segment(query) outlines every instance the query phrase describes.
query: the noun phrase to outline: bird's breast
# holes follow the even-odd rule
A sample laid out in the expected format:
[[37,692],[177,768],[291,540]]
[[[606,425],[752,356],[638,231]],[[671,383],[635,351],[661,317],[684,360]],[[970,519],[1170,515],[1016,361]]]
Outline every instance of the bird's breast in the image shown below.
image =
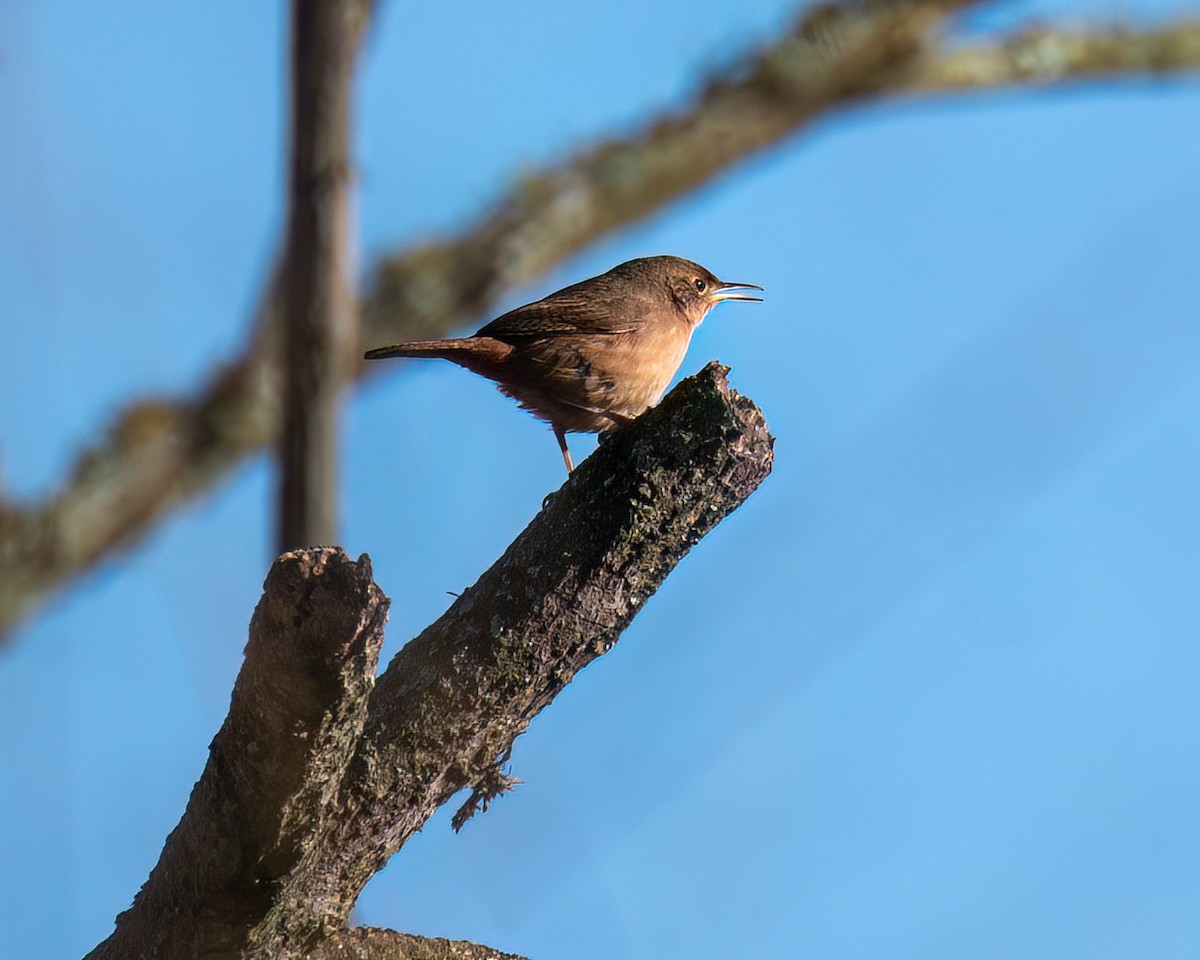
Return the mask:
[[659,402],[681,365],[689,345],[692,329],[688,323],[660,324],[650,330],[640,331],[631,338],[626,359],[628,363],[627,388],[621,401],[636,411],[635,416]]
[[639,416],[660,399],[683,361],[693,328],[683,319],[672,319],[620,333],[548,337],[525,346],[505,366],[505,375],[497,378],[502,391],[513,397],[537,416],[570,431],[605,432]]
[[659,401],[681,365],[690,340],[692,326],[682,321],[670,321],[647,326],[628,333],[589,340],[581,351],[583,366],[581,374],[595,405],[626,419],[635,418]]

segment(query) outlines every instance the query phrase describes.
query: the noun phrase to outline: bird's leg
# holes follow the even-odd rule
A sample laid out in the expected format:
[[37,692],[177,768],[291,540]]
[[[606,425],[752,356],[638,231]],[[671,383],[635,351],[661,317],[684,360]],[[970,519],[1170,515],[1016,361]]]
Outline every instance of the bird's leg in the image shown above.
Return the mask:
[[613,425],[610,429],[603,430],[598,433],[598,443],[602,445],[606,442],[622,428],[633,422],[635,418],[630,417],[610,411],[605,411],[604,416],[608,418]]
[[568,448],[565,433],[562,427],[556,424],[551,424],[554,433],[557,440],[569,475],[573,472],[574,466],[572,458]]

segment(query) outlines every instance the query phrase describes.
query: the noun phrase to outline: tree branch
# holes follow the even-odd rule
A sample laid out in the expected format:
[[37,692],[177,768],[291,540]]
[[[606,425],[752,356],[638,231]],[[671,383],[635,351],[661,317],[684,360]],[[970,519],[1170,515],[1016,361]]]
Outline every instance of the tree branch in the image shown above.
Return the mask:
[[308,960],[524,960],[517,955],[501,952],[485,946],[463,941],[454,941],[438,938],[425,938],[384,929],[360,927],[341,931],[321,943],[309,956]]
[[954,91],[1020,85],[1054,85],[1127,75],[1152,77],[1200,68],[1200,21],[1180,21],[1157,29],[1138,30],[1125,26],[1074,28],[1032,25],[996,41],[969,44],[958,48],[935,52],[921,60],[906,81],[905,87],[915,92]]
[[[363,338],[366,343],[443,334],[485,314],[498,297],[604,234],[644,217],[750,156],[796,132],[828,110],[893,91],[965,88],[970,71],[930,35],[945,14],[967,2],[894,1],[817,7],[754,57],[706,81],[683,110],[664,114],[632,137],[612,139],[516,183],[489,214],[450,241],[415,248],[377,264],[363,307]],[[0,638],[37,603],[104,557],[135,542],[174,505],[207,489],[244,457],[275,441],[280,407],[280,369],[269,337],[261,332],[243,356],[217,372],[196,396],[136,402],[120,415],[102,443],[81,453],[60,491],[30,505],[0,503]],[[1123,61],[1137,73],[1200,69],[1200,55],[1192,42],[1176,43],[1200,28],[1195,21],[1163,31],[1127,35],[1124,42],[1151,51]],[[1072,81],[1078,74],[1049,75],[1000,69],[993,83]],[[261,318],[275,313],[274,290],[267,289]]]
[[244,663],[233,691],[228,717],[212,743],[206,769],[193,790],[184,817],[167,840],[157,866],[130,909],[118,916],[116,931],[89,956],[97,957],[237,955],[244,941],[246,928],[267,911],[273,902],[274,878],[293,868],[309,845],[311,824],[332,802],[365,723],[389,601],[372,581],[368,559],[352,562],[337,548],[318,548],[281,555],[264,582],[264,594],[252,619]]
[[526,176],[461,237],[414,250],[377,264],[363,310],[364,338],[370,343],[427,337],[483,314],[504,291],[529,280],[606,233],[650,215],[668,203],[724,173],[729,167],[781,141],[829,110],[896,86],[923,52],[931,32],[946,15],[979,0],[876,0],[811,8],[776,42],[704,82],[682,110],[661,114],[633,136],[602,141],[558,166]]
[[280,473],[277,538],[280,551],[303,545],[335,542],[337,437],[340,393],[358,343],[357,326],[350,296],[349,173],[350,106],[354,62],[363,25],[357,0],[292,0],[292,135],[289,212],[284,276],[284,419],[278,455]]
[[208,764],[150,879],[91,958],[233,956],[278,960],[309,955],[332,937],[345,943],[348,913],[368,879],[457,791],[489,781],[529,722],[590,662],[605,653],[691,547],[753,492],[772,468],[772,442],[759,409],[727,387],[724,368],[714,364],[677,386],[662,404],[617,434],[577,470],[499,560],[432,625],[400,651],[371,690],[387,601],[370,579],[369,561],[351,562],[339,549],[313,548],[281,555],[267,578],[227,720],[214,742]]

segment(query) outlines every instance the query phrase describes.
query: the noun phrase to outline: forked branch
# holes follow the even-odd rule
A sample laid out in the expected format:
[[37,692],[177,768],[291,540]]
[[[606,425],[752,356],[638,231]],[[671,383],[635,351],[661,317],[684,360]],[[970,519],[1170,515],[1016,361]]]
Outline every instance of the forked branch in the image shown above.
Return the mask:
[[585,461],[495,564],[434,623],[406,646],[373,683],[388,601],[371,579],[369,560],[352,561],[336,548],[312,548],[283,554],[268,575],[226,721],[213,743],[209,762],[147,883],[92,958],[229,956],[278,960],[309,955],[334,938],[348,948],[366,935],[347,933],[347,917],[363,886],[442,804],[463,788],[492,788],[516,738],[585,665],[607,652],[685,553],[755,490],[772,468],[772,442],[759,409],[727,387],[724,368],[712,363]]

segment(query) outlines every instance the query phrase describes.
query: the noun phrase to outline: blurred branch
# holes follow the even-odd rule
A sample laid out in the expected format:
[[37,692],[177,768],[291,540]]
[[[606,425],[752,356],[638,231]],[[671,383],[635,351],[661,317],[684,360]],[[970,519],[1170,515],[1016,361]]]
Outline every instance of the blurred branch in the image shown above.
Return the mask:
[[279,482],[277,542],[280,552],[301,545],[336,542],[337,432],[340,394],[359,341],[350,291],[349,178],[349,140],[353,68],[364,19],[358,0],[292,0],[292,132],[289,205],[283,293],[284,418],[278,452]]
[[918,92],[955,91],[1017,85],[1049,85],[1127,75],[1150,77],[1200,69],[1200,22],[1187,20],[1145,31],[1126,26],[1102,28],[1081,26],[1076,28],[1034,25],[996,41],[973,43],[921,58],[904,87]]
[[281,555],[267,576],[227,718],[211,747],[209,762],[147,883],[91,958],[224,956],[281,960],[303,956],[365,956],[371,941],[388,950],[424,949],[427,957],[448,943],[346,931],[349,912],[367,880],[458,790],[494,784],[514,741],[585,665],[607,652],[684,554],[752,493],[772,469],[772,442],[759,408],[727,387],[724,368],[712,363],[583,463],[499,560],[434,623],[402,649],[373,685],[388,601],[371,579],[369,560],[352,561],[338,548],[308,548]]
[[[604,141],[570,159],[524,178],[485,216],[450,241],[413,248],[377,264],[362,305],[364,343],[442,335],[483,315],[505,291],[525,282],[606,233],[644,217],[725,172],[736,163],[794,134],[828,111],[869,97],[905,91],[966,88],[963,60],[974,49],[1003,60],[1003,42],[959,49],[935,36],[935,28],[951,12],[972,0],[874,2],[814,7],[779,39],[748,59],[708,79],[684,109],[662,115],[631,136]],[[132,544],[177,503],[204,490],[248,455],[275,441],[279,413],[280,371],[267,332],[276,307],[273,288],[267,290],[255,340],[243,356],[218,372],[196,396],[134,403],[118,417],[106,440],[81,454],[60,492],[31,505],[0,504],[0,636],[49,593],[115,550]],[[1123,43],[1144,51],[1125,60],[1121,71],[1139,74],[1200,69],[1200,54],[1188,40],[1200,26],[1194,20],[1164,30],[1125,33]],[[999,70],[989,85],[1073,81],[1084,73],[1054,74]]]
[[602,141],[565,162],[525,176],[487,214],[457,238],[408,251],[376,265],[364,305],[363,332],[366,344],[429,337],[482,315],[504,291],[524,283],[608,232],[643,218],[727,171],[731,166],[783,140],[829,110],[897,86],[923,54],[932,30],[951,12],[978,0],[876,0],[813,7],[774,43],[706,80],[684,109],[655,118],[632,136]]

